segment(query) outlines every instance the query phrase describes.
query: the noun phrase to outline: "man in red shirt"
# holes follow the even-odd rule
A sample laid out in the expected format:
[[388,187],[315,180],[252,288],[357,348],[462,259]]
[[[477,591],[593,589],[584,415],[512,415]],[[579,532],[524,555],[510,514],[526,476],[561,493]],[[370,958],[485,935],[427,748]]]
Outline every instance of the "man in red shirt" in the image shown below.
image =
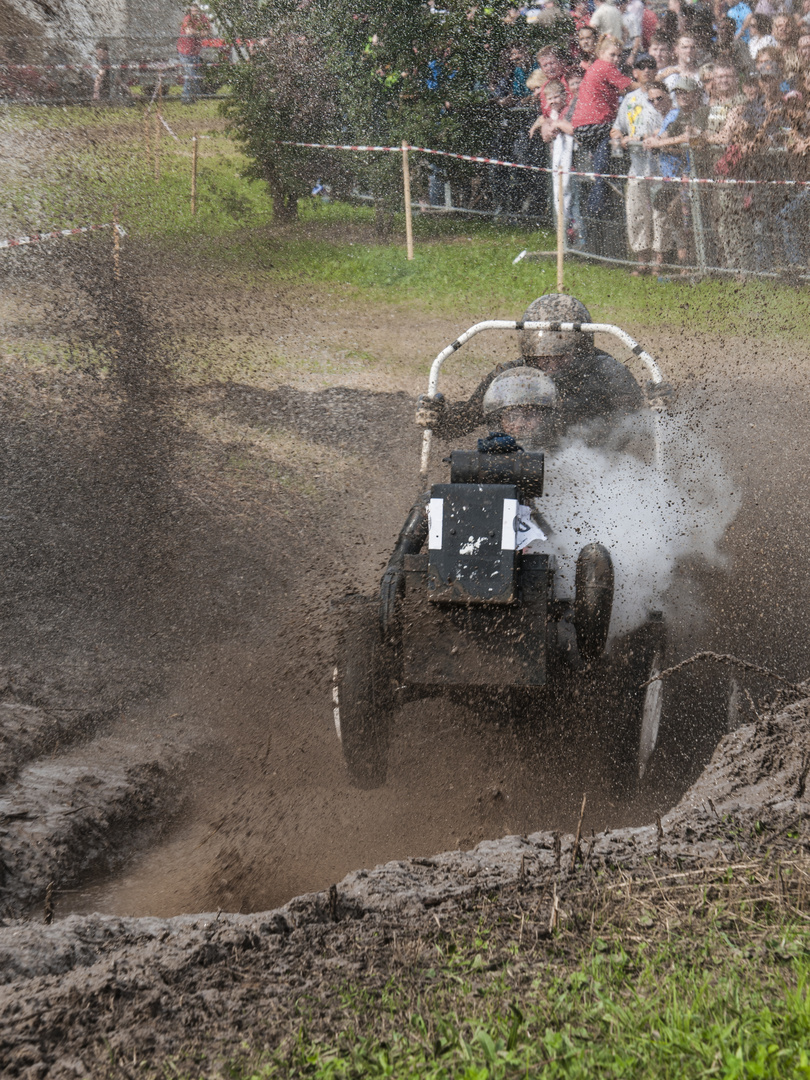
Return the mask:
[[183,68],[183,82],[182,101],[187,104],[193,103],[200,91],[199,60],[203,38],[211,33],[211,26],[207,17],[196,4],[191,4],[188,8],[181,24],[180,33],[177,44],[178,55]]
[[[593,154],[592,171],[598,174],[607,172],[610,154],[610,132],[617,115],[620,100],[628,90],[637,88],[638,84],[620,72],[618,65],[622,50],[622,44],[617,38],[604,34],[597,48],[597,59],[586,73],[580,86],[572,121],[574,136],[581,147]],[[599,177],[595,181],[588,198],[588,212],[591,217],[597,218],[602,211],[607,191],[606,182]]]

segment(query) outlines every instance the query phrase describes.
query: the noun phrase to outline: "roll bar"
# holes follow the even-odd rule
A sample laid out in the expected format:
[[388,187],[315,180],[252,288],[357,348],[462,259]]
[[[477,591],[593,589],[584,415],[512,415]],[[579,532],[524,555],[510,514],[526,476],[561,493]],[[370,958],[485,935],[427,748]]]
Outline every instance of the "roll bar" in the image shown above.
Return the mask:
[[[654,358],[639,345],[632,337],[619,327],[613,324],[565,322],[488,320],[475,324],[462,334],[452,343],[440,352],[431,365],[428,387],[428,395],[432,397],[437,393],[439,374],[445,360],[470,339],[481,331],[490,329],[505,330],[539,330],[556,332],[571,331],[593,333],[607,333],[616,337],[632,352],[642,360],[649,372],[653,386],[663,382],[663,376]],[[420,468],[420,474],[423,478],[427,476],[432,440],[432,429],[426,428],[423,435],[423,439]]]

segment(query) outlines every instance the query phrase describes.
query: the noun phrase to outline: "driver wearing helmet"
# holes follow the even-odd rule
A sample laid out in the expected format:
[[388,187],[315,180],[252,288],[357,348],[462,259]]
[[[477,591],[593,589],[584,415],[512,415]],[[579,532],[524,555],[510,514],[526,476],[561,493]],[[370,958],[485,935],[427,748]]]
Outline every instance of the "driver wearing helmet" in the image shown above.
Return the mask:
[[[462,436],[484,422],[483,403],[491,383],[501,372],[522,367],[537,369],[552,378],[558,394],[558,419],[562,429],[599,420],[611,427],[614,421],[640,408],[644,404],[641,388],[625,366],[611,356],[595,349],[593,335],[576,330],[522,330],[520,336],[521,358],[499,366],[484,379],[466,402],[447,405],[441,395],[418,397],[416,421],[420,426],[430,427],[442,440]],[[589,312],[579,300],[564,294],[546,294],[533,302],[523,315],[522,322],[539,321],[586,323],[592,321]]]
[[[526,450],[550,449],[556,446],[562,429],[559,396],[554,381],[544,372],[525,366],[512,366],[492,376],[479,406],[480,413],[493,429],[486,439],[478,439],[478,451],[486,453],[505,453]],[[400,533],[389,563],[383,575],[380,588],[382,634],[387,638],[397,598],[401,594],[404,584],[403,571],[405,555],[420,553],[428,534],[429,490],[416,501]],[[517,548],[521,550],[537,539],[546,539],[536,515],[528,506],[518,511],[521,535]]]
[[562,430],[559,396],[554,381],[545,373],[526,365],[508,367],[492,378],[481,402],[481,416],[493,431],[487,439],[479,441],[479,448],[484,449],[503,435],[511,436],[521,450],[553,449],[557,444]]

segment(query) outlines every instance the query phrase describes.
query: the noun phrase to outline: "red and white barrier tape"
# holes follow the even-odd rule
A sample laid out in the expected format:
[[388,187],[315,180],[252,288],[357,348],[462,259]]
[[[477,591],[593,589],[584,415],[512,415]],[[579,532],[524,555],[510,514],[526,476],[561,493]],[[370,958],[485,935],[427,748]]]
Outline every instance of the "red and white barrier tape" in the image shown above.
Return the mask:
[[0,240],[0,249],[14,248],[52,239],[85,233],[107,228],[114,228],[121,237],[126,237],[126,232],[121,225],[115,222],[53,231],[45,233],[36,233],[29,236],[12,239]]
[[[594,179],[643,180],[650,182],[713,185],[729,185],[810,186],[810,181],[792,180],[755,180],[652,176],[640,177],[627,174],[613,174],[567,170],[565,175]],[[404,148],[415,152],[446,157],[476,163],[489,164],[541,173],[558,174],[559,170],[547,167],[534,166],[485,157],[468,155],[409,145]],[[320,144],[277,140],[277,145],[334,150],[401,153],[403,147],[360,145]]]

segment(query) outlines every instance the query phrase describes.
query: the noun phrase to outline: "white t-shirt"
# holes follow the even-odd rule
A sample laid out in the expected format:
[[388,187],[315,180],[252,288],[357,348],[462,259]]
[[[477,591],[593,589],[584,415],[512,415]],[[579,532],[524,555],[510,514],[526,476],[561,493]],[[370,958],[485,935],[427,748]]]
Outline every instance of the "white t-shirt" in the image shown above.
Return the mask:
[[771,35],[765,35],[755,39],[752,37],[749,39],[748,48],[752,58],[755,61],[758,54],[762,49],[769,46],[779,48],[778,44],[775,38]]
[[615,37],[620,41],[624,41],[624,32],[622,15],[613,3],[608,0],[596,9],[590,20],[589,25],[597,30],[600,36],[606,33]]

